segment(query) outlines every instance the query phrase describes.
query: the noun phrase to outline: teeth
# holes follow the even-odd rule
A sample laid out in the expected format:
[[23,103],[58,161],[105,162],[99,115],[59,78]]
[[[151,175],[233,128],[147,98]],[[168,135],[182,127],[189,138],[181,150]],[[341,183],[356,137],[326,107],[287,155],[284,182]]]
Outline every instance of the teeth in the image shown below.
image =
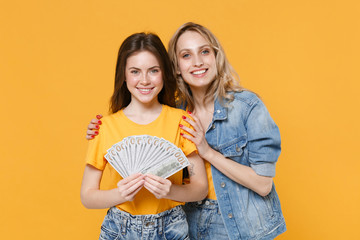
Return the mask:
[[145,92],[150,92],[152,90],[150,89],[139,89],[140,91]]
[[200,71],[196,71],[191,74],[193,74],[197,75],[200,74],[205,73],[206,70],[198,70]]

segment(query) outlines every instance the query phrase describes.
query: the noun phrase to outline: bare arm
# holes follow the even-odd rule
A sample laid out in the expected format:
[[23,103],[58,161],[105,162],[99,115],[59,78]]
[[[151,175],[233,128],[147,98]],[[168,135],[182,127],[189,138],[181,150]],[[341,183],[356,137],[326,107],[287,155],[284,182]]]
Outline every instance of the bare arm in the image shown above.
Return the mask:
[[202,159],[196,153],[192,153],[188,158],[191,165],[189,167],[190,183],[183,185],[172,184],[168,179],[164,179],[157,176],[151,175],[147,175],[145,179],[145,187],[158,198],[165,198],[177,201],[183,202],[187,202],[198,201],[203,199],[207,196],[208,190],[208,186],[206,173],[204,163]]
[[129,201],[133,200],[134,197],[143,186],[144,182],[144,176],[140,174],[134,174],[118,182],[118,187],[110,190],[99,190],[100,182],[102,175],[102,171],[90,165],[86,165],[84,172],[81,189],[81,200],[83,204],[87,208],[96,209],[100,209],[107,208]]
[[189,128],[185,126],[181,126],[182,130],[183,129],[190,134],[184,134],[183,137],[188,139],[196,144],[199,154],[203,159],[207,161],[229,178],[245,187],[250,189],[262,196],[269,194],[272,188],[272,177],[267,177],[259,175],[250,167],[243,165],[225,157],[220,153],[210,147],[207,142],[205,138],[205,132],[202,127],[199,121],[195,115],[191,114],[191,117],[193,117],[194,121],[188,118],[184,120],[193,126],[194,130]]

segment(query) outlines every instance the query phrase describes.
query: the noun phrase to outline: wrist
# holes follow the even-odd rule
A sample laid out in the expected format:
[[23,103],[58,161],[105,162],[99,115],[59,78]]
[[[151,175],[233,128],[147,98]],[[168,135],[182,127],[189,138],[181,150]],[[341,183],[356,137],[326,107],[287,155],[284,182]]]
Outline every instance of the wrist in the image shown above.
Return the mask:
[[215,153],[215,149],[214,151],[213,149],[209,147],[207,151],[202,155],[201,156],[203,159],[211,163],[211,161],[214,157]]

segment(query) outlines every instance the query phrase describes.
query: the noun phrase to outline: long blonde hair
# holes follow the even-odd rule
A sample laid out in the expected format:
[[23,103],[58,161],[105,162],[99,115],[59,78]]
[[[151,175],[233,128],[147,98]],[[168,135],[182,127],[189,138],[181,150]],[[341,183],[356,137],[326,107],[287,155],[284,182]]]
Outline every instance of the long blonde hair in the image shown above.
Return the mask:
[[190,111],[194,111],[194,103],[192,94],[189,85],[187,84],[179,73],[176,49],[177,42],[181,35],[187,31],[193,31],[199,33],[209,43],[213,50],[215,55],[217,71],[216,77],[209,86],[205,94],[204,102],[211,98],[215,99],[219,99],[220,103],[223,104],[224,100],[233,101],[233,95],[228,92],[239,92],[245,89],[240,84],[238,75],[228,61],[224,51],[219,41],[210,30],[196,23],[188,22],[179,27],[170,40],[168,50],[169,55],[172,62],[173,72],[177,79],[179,90],[177,94],[177,99],[178,105],[186,105]]

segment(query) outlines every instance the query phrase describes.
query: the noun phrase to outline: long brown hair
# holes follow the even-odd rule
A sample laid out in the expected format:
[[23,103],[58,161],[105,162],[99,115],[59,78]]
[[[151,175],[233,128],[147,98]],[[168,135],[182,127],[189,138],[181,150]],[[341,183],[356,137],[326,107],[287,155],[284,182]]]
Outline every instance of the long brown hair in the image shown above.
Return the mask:
[[187,84],[179,73],[176,46],[181,35],[187,31],[193,31],[198,33],[209,43],[213,50],[215,55],[216,61],[217,73],[215,78],[208,88],[203,102],[211,98],[218,98],[221,104],[225,98],[231,102],[233,99],[233,95],[227,92],[238,92],[245,89],[240,84],[238,75],[227,60],[225,53],[220,43],[213,33],[208,29],[196,23],[188,22],[179,27],[170,40],[168,50],[170,58],[173,64],[173,74],[176,75],[179,89],[177,99],[180,105],[186,104],[190,111],[194,111],[194,103],[191,91],[189,85]]
[[162,74],[163,84],[163,88],[158,95],[158,99],[160,103],[175,107],[175,93],[177,86],[176,80],[172,72],[171,61],[163,44],[159,37],[155,34],[142,32],[133,34],[125,39],[121,45],[118,54],[115,77],[114,91],[110,101],[110,112],[114,113],[127,106],[131,100],[131,94],[127,88],[125,81],[125,71],[127,59],[132,55],[140,51],[148,51],[154,55],[157,59],[159,61]]

